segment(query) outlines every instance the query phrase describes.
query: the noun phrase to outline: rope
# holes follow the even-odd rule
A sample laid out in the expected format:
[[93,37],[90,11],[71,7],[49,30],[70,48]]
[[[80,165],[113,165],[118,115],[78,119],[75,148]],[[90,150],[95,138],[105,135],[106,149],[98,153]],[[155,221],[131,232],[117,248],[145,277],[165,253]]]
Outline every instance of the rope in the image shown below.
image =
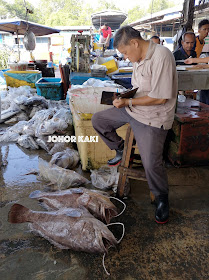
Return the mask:
[[[125,232],[125,228],[124,224],[123,224],[119,222],[115,223],[111,223],[107,225],[107,227],[113,225],[117,224],[122,225],[123,229],[123,232],[121,238],[117,241],[118,245],[122,240],[124,236]],[[105,266],[105,259],[106,253],[103,254],[103,258],[102,262],[105,273],[109,276],[110,274],[107,270]],[[108,249],[112,247],[114,246],[110,246]]]
[[118,201],[123,204],[124,208],[123,209],[118,215],[112,217],[114,217],[114,218],[119,216],[122,215],[126,208],[126,204],[124,202],[117,198],[113,197],[108,197],[114,199]]

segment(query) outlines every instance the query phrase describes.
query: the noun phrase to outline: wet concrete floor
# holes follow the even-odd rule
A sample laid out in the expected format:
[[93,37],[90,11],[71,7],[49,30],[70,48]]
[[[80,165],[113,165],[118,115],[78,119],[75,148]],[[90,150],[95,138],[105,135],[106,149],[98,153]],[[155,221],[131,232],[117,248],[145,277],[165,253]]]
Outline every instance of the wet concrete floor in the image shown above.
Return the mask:
[[[170,188],[170,222],[165,225],[157,225],[154,221],[154,206],[150,204],[149,193],[146,182],[131,180],[131,196],[125,200],[127,208],[122,216],[116,219],[125,224],[126,232],[118,250],[111,248],[105,260],[105,265],[111,276],[105,274],[102,264],[102,255],[97,255],[58,249],[42,238],[30,232],[27,224],[11,224],[7,222],[8,211],[15,202],[19,203],[34,210],[43,210],[37,202],[28,197],[31,192],[37,189],[42,190],[47,190],[46,183],[39,181],[35,175],[24,175],[34,169],[38,169],[38,156],[49,161],[50,157],[43,150],[37,151],[26,150],[15,144],[0,145],[0,158],[3,162],[0,173],[0,279],[5,280],[92,280],[109,279],[132,280],[203,280],[209,279],[209,268],[208,264],[209,256],[209,167],[167,168]],[[84,173],[84,176],[89,177],[89,173]]]

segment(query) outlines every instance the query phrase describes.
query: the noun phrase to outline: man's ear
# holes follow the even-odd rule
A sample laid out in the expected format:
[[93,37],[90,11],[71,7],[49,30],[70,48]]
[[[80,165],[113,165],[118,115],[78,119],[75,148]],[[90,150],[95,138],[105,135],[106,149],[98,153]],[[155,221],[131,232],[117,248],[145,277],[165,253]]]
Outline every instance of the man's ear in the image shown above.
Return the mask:
[[139,44],[138,40],[136,39],[131,39],[130,44],[131,44],[137,48],[138,48]]

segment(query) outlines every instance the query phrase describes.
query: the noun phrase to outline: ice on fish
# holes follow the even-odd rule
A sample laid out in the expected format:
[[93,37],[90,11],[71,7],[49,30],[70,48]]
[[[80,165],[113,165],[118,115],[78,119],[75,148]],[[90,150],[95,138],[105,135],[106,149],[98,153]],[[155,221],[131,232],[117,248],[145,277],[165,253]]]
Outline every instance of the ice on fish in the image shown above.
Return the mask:
[[51,164],[55,164],[60,167],[65,168],[73,169],[78,163],[79,161],[80,160],[78,151],[68,148],[67,149],[61,152],[58,152],[53,155],[51,160],[50,163]]
[[34,198],[40,201],[46,209],[59,209],[64,208],[71,207],[75,208],[84,207],[90,211],[94,216],[109,223],[112,218],[118,214],[117,208],[110,200],[106,193],[100,191],[90,190],[83,188],[73,188],[71,189],[54,192],[46,192],[36,191],[30,194],[30,198]]
[[83,210],[79,209],[63,209],[51,212],[33,211],[19,204],[14,204],[9,211],[8,220],[11,223],[21,223],[30,222],[30,229],[44,238],[60,249],[72,249],[78,251],[83,251],[91,253],[106,253],[110,246],[116,246],[118,242],[112,233],[105,224],[91,216]]

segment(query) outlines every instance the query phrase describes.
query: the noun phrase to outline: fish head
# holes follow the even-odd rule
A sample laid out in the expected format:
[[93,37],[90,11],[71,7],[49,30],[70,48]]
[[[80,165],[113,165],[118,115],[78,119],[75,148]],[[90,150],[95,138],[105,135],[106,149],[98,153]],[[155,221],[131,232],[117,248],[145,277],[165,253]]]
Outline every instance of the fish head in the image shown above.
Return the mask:
[[95,216],[109,223],[112,218],[118,214],[117,208],[116,207],[110,200],[108,196],[104,195],[99,192],[86,190],[80,197],[79,200],[82,204],[84,206]]

